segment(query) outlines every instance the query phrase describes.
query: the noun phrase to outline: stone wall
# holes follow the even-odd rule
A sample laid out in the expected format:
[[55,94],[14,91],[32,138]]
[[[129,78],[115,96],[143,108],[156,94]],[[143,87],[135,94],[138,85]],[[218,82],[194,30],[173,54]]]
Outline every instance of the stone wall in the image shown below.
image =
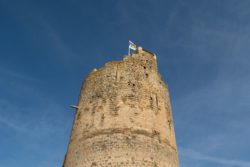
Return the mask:
[[70,141],[64,163],[64,167],[130,167],[134,166],[141,167],[178,167],[178,158],[171,109],[167,87],[160,77],[157,68],[156,57],[149,53],[139,49],[138,53],[124,57],[123,61],[109,62],[103,67],[97,70],[93,70],[87,77],[81,89],[78,106],[79,107],[76,113]]

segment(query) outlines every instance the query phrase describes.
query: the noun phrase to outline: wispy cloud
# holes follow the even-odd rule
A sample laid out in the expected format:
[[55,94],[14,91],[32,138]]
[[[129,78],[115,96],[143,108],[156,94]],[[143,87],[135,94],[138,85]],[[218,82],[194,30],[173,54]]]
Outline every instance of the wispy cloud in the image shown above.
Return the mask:
[[44,19],[41,16],[38,24],[40,24],[43,30],[43,35],[44,33],[46,37],[47,35],[47,40],[51,45],[53,48],[59,52],[60,56],[63,56],[64,58],[71,57],[69,58],[76,57],[75,53],[73,53],[73,52],[65,42],[59,34],[52,26],[49,22]]
[[68,124],[69,122],[64,115],[60,115],[58,111],[65,111],[65,109],[56,105],[56,102],[50,101],[49,103],[48,99],[45,103],[41,102],[36,102],[36,104],[32,104],[32,103],[25,107],[20,104],[11,103],[11,101],[4,100],[0,98],[0,131],[4,129],[9,129],[15,131],[12,133],[24,134],[28,135],[33,138],[33,137],[37,137],[41,138],[42,137],[46,138],[55,133],[62,135],[66,132],[60,127],[64,124],[61,121],[65,120]]
[[5,117],[0,116],[0,128],[1,126],[6,127],[6,126],[16,131],[17,132],[26,132],[24,133],[28,132],[28,129],[27,128],[23,128],[20,124],[16,124],[16,123],[9,119],[3,118]]
[[4,68],[3,66],[1,67],[0,68],[0,76],[4,77],[5,79],[10,78],[11,78],[24,81],[27,82],[33,82],[38,81],[38,79],[32,76],[30,76],[26,74],[21,73],[10,69],[8,68]]
[[[57,100],[51,99],[49,94],[41,92],[41,89],[39,89],[38,80],[26,74],[18,72],[2,67],[1,69],[0,76],[5,79],[0,81],[0,85],[2,93],[0,96],[0,131],[6,129],[13,130],[13,134],[16,133],[19,135],[23,133],[31,137],[42,137],[46,138],[56,132],[59,135],[64,135],[65,133],[64,129],[60,127],[64,125],[65,122],[69,123],[70,120],[66,119],[66,115],[65,115],[60,112],[66,111],[68,107],[59,105]],[[7,90],[3,88],[8,88]]]
[[[250,98],[249,94],[250,90],[249,86],[250,80],[246,73],[236,72],[237,75],[229,75],[225,70],[230,69],[230,65],[228,65],[226,60],[218,75],[211,80],[209,80],[207,84],[199,88],[193,89],[188,93],[172,101],[176,127],[177,131],[177,140],[180,146],[181,146],[179,152],[182,160],[187,159],[191,165],[195,161],[199,160],[199,164],[196,166],[203,166],[206,164],[213,163],[219,166],[246,167],[250,167],[250,162],[246,161],[249,145],[250,134],[249,129],[249,120]],[[243,160],[238,160],[240,156]],[[185,162],[186,166],[188,167],[187,162]],[[185,149],[183,148],[193,148],[191,149]]]
[[[31,92],[26,92],[26,98],[30,99],[31,103],[12,101],[8,98],[0,98],[0,134],[9,134],[0,139],[1,143],[0,142],[1,149],[6,147],[2,144],[6,142],[9,146],[11,151],[4,149],[0,150],[0,154],[5,156],[0,159],[0,166],[13,166],[18,165],[11,161],[13,158],[18,160],[16,162],[27,161],[28,166],[32,166],[36,167],[52,165],[57,166],[62,163],[63,157],[66,150],[67,142],[69,135],[70,128],[72,123],[70,118],[73,116],[71,112],[66,112],[68,108],[60,105],[54,100],[49,98],[49,95],[40,94],[34,87],[31,89],[26,89],[26,91],[31,90]],[[17,144],[8,144],[14,141]],[[31,86],[29,85],[23,85],[21,87]],[[26,154],[31,154],[28,156],[22,156]]]
[[46,15],[47,15],[46,11],[43,10],[37,6],[30,2],[26,2],[20,3],[17,5],[13,5],[12,0],[8,1],[5,1],[1,2],[7,11],[8,10],[11,16],[14,15],[17,21],[21,23],[19,24],[29,31],[29,36],[26,38],[30,37],[35,42],[33,43],[40,47],[48,47],[55,51],[59,57],[56,58],[61,58],[58,60],[64,59],[68,60],[69,57],[75,57],[76,55],[70,48],[69,43],[64,40],[58,29],[55,28],[52,23],[51,24],[47,18],[46,20]]
[[219,164],[224,166],[243,167],[249,167],[250,165],[250,161],[234,160],[216,156],[212,156],[201,153],[191,149],[186,149],[180,148],[180,155],[182,158],[189,159],[197,161],[207,161],[212,163]]

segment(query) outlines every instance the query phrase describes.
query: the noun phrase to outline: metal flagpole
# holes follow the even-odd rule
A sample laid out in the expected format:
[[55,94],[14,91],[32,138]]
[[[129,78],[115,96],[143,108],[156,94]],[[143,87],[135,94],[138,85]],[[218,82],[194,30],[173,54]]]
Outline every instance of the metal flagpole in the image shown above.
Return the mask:
[[128,51],[128,55],[130,55],[130,44],[129,42]]
[[128,55],[130,55],[130,47],[128,47]]

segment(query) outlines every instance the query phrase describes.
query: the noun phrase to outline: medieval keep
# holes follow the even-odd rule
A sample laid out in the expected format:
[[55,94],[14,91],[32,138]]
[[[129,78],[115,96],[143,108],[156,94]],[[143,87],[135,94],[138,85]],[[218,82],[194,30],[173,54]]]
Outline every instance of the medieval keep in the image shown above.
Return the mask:
[[80,92],[79,100],[72,130],[67,152],[65,156],[63,167],[179,167],[175,135],[168,89],[157,70],[157,65],[156,56],[149,52],[139,48],[131,55],[125,56],[122,61],[109,62],[103,67],[97,70],[93,70],[86,78]]

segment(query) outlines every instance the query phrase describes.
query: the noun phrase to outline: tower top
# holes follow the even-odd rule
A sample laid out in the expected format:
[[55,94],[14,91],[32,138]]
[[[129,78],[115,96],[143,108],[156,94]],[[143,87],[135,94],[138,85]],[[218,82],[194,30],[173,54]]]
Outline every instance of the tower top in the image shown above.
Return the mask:
[[65,157],[64,167],[88,167],[116,166],[127,167],[132,166],[163,167],[178,167],[178,159],[172,115],[168,92],[168,90],[161,78],[158,72],[156,59],[154,54],[139,47],[132,55],[127,55],[120,61],[114,61],[106,63],[104,67],[94,70],[88,75],[83,84],[81,90],[73,127],[67,153]]

